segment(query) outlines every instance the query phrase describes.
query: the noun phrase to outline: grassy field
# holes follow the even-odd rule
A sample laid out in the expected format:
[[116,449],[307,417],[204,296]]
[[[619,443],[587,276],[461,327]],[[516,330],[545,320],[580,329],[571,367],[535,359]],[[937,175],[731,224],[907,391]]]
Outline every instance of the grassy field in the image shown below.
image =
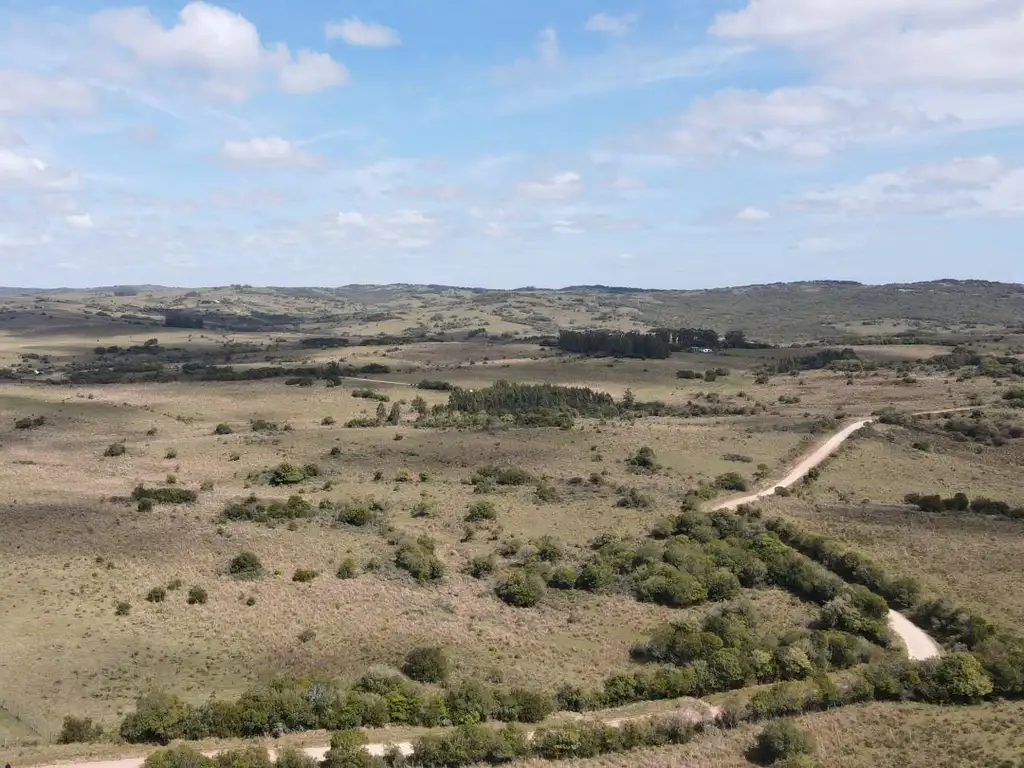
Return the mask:
[[[592,684],[627,663],[629,646],[676,612],[616,596],[553,593],[537,610],[519,611],[496,601],[488,585],[459,572],[472,557],[493,552],[502,540],[555,536],[576,556],[599,533],[642,535],[658,517],[673,512],[686,488],[739,466],[722,456],[737,454],[777,472],[807,439],[797,432],[737,430],[736,421],[647,419],[631,425],[586,423],[574,431],[520,430],[492,435],[398,428],[343,429],[346,419],[371,415],[375,401],[351,397],[352,388],[297,388],[276,383],[120,386],[75,390],[41,386],[0,388],[0,420],[7,424],[26,415],[47,417],[41,429],[8,431],[4,441],[6,507],[0,519],[4,556],[0,566],[4,694],[40,731],[54,730],[67,710],[111,721],[148,685],[170,686],[192,700],[235,693],[272,674],[321,671],[352,678],[373,664],[396,665],[413,645],[440,641],[458,659],[460,674],[525,685]],[[384,537],[369,531],[315,521],[273,527],[218,519],[223,506],[248,494],[283,499],[296,489],[275,489],[248,478],[282,462],[319,464],[322,476],[297,488],[311,502],[375,498],[386,505],[388,520],[400,531],[433,537],[450,576],[442,586],[426,589],[390,567],[351,581],[333,576],[342,559],[388,564],[391,550]],[[499,512],[495,523],[465,542],[464,510],[479,498],[465,482],[476,468],[489,464],[519,467],[557,488],[557,504],[538,503],[533,484],[489,495]],[[207,489],[197,504],[142,512],[115,500],[139,485]],[[259,582],[239,583],[224,574],[228,561],[241,550],[254,551],[274,574]],[[782,593],[755,594],[766,615],[807,621],[801,605]],[[630,474],[623,461],[643,444],[653,448],[664,470],[652,476]],[[617,508],[615,485],[637,486],[656,500],[651,510]],[[142,600],[148,589],[178,581],[183,585],[160,604]],[[195,584],[209,591],[206,605],[186,605],[185,592]],[[250,431],[250,419],[266,419],[281,427],[269,435]],[[295,584],[290,576],[302,567],[322,574],[309,584]],[[604,472],[602,486],[569,484],[569,480]],[[429,517],[413,518],[410,511],[423,500],[433,509]],[[122,600],[132,603],[130,616],[114,616],[114,606]],[[381,386],[377,391],[400,399],[409,389]],[[108,445],[124,443],[124,456],[104,457]],[[236,433],[218,437],[213,430],[223,422]],[[317,634],[305,643],[297,638],[307,629]]]
[[[715,293],[483,292],[410,286],[327,290],[222,288],[190,292],[146,288],[131,296],[74,292],[0,298],[0,368],[18,369],[0,382],[0,737],[49,745],[65,714],[85,715],[114,726],[142,690],[167,687],[192,703],[233,696],[276,675],[324,675],[350,681],[373,667],[396,668],[411,647],[440,643],[455,662],[455,677],[552,690],[564,683],[592,687],[629,666],[629,649],[660,623],[703,616],[712,604],[679,611],[638,602],[629,595],[550,590],[535,609],[513,609],[495,597],[494,584],[546,536],[558,540],[567,562],[580,564],[598,535],[640,539],[661,519],[677,512],[688,491],[735,471],[751,486],[767,486],[846,420],[888,409],[905,412],[983,405],[992,422],[1008,423],[1021,414],[1003,404],[1004,380],[919,363],[950,350],[940,336],[974,333],[985,354],[1013,356],[1020,342],[1006,309],[1012,298],[990,287],[992,306],[928,316],[943,296],[976,297],[977,287],[933,284],[906,300],[865,288],[807,285]],[[997,445],[957,441],[938,419],[905,426],[878,425],[823,467],[819,478],[788,499],[772,498],[765,507],[868,552],[894,573],[919,576],[929,591],[953,597],[1005,625],[1024,631],[1019,569],[1024,531],[1020,521],[915,511],[901,503],[906,492],[983,495],[1020,504],[1024,439]],[[1016,714],[1010,704],[955,711],[874,705],[810,717],[822,757],[856,751],[848,765],[910,765],[924,749],[936,760],[1009,754],[1019,734],[1007,726],[985,744],[968,733],[978,711],[999,722]],[[448,403],[448,392],[410,387],[427,378],[476,391],[501,380],[583,387],[692,414],[577,418],[571,428],[418,428],[412,400],[422,396],[428,409]],[[749,328],[781,343],[778,348],[675,353],[663,361],[569,355],[524,339],[564,328],[646,329],[661,324]],[[98,369],[113,356],[95,347],[142,347],[151,338],[170,371],[187,362],[251,369],[336,363],[380,371],[332,385],[288,386],[285,377],[253,381],[66,384],[68,372]],[[741,765],[755,730],[744,728],[683,747],[592,761],[593,765]],[[789,343],[826,335],[861,336],[859,370],[822,369],[767,376],[766,370],[814,349],[793,349]],[[322,510],[307,519],[266,523],[224,519],[224,509],[252,494],[269,501],[297,496]],[[765,630],[780,632],[810,624],[818,613],[785,592],[747,591]],[[400,537],[430,537],[447,574],[438,584],[420,584],[393,563]],[[195,503],[140,507],[126,498],[138,487],[197,492]],[[475,493],[473,474],[492,466],[519,472],[524,482]],[[208,311],[215,320],[205,329],[161,328],[161,311]],[[240,582],[228,573],[228,561],[247,550],[266,566],[263,579]],[[400,408],[398,424],[346,429],[346,421],[375,419],[380,399]],[[295,485],[270,486],[271,471],[283,463],[317,469]],[[347,502],[373,507],[372,525],[339,525],[337,510]],[[384,343],[321,349],[307,340],[394,335]],[[849,307],[870,294],[874,310],[814,319],[828,300]],[[464,571],[471,561],[499,552],[496,574],[477,580]],[[933,333],[936,343],[875,343],[880,333]],[[634,472],[626,461],[643,446],[654,450],[658,471]],[[493,503],[495,519],[467,525],[467,509],[483,499]],[[933,743],[942,727],[957,733],[957,751],[941,752]],[[618,505],[630,487],[650,501],[645,508]],[[146,361],[150,352],[121,350],[116,360]],[[334,574],[350,559],[359,576],[342,580]],[[206,602],[187,602],[192,587],[206,589]],[[303,568],[318,574],[307,583],[292,579]],[[154,588],[167,590],[162,602],[145,599]],[[906,760],[881,758],[887,744]],[[855,750],[857,728],[872,735]]]

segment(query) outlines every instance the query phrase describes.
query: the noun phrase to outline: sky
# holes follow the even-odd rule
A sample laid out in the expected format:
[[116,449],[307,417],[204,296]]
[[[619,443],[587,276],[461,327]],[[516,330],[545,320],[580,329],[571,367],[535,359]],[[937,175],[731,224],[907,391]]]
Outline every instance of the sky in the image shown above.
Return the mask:
[[432,283],[503,288],[601,284],[680,289],[813,279],[895,282],[953,277],[1024,281],[1024,0],[301,0],[228,0],[117,5],[93,0],[0,0],[0,285],[43,287],[157,283],[166,285]]

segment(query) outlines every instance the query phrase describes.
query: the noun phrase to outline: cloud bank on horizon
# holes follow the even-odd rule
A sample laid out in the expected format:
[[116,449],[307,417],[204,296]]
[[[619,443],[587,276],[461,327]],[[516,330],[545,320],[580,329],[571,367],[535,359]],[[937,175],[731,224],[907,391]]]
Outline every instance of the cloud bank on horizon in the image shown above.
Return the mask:
[[854,279],[874,282],[955,277],[1024,280],[1024,0],[714,0],[684,5],[673,0],[504,3],[452,0],[441,5],[394,0],[288,4],[266,0],[152,2],[137,6],[70,0],[59,6],[9,0],[0,5],[0,283],[43,287],[121,283],[322,285],[379,282],[418,282],[505,287],[601,283],[680,288],[804,279]]

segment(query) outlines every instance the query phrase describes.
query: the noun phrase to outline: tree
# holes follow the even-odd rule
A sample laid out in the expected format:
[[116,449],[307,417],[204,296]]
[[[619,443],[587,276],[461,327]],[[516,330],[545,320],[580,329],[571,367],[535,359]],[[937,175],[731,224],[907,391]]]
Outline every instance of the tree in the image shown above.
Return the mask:
[[992,683],[976,656],[970,653],[961,652],[946,655],[940,660],[935,670],[934,679],[937,686],[936,694],[940,700],[962,702],[977,702],[992,692],[993,688]]
[[803,754],[809,754],[813,748],[812,741],[810,735],[801,730],[790,719],[768,723],[757,737],[755,749],[756,756],[763,764],[768,765]]
[[428,683],[442,683],[447,680],[450,669],[449,661],[441,648],[437,647],[418,647],[411,650],[406,657],[401,670],[409,677],[419,682]]
[[631,388],[627,388],[623,396],[621,403],[622,407],[628,410],[633,408],[636,402],[634,393]]
[[723,341],[726,348],[745,348],[747,344],[744,330],[732,330],[725,333]]
[[546,585],[540,577],[520,571],[513,571],[506,579],[496,587],[495,591],[498,597],[511,606],[525,608],[535,606],[542,598],[546,590]]
[[401,418],[401,405],[396,401],[391,408],[387,418],[387,422],[392,425],[399,425]]
[[418,395],[412,400],[411,405],[414,411],[420,416],[425,416],[428,412],[428,406],[426,400],[421,396]]
[[384,424],[388,416],[388,411],[386,407],[383,402],[378,402],[376,410],[376,420],[378,427]]

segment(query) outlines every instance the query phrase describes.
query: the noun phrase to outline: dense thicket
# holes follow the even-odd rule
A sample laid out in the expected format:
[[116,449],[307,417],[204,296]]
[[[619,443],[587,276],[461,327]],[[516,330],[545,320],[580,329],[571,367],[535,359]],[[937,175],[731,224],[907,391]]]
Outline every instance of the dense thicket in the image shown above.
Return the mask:
[[789,356],[777,359],[765,365],[764,370],[771,373],[788,373],[794,371],[800,371],[817,370],[829,367],[838,362],[845,362],[860,361],[859,357],[853,348],[833,349],[821,349],[810,354]]
[[604,355],[620,357],[664,359],[670,357],[671,349],[669,342],[653,333],[625,332],[603,330],[563,331],[559,332],[557,347],[564,351],[588,355]]
[[962,492],[951,497],[945,498],[938,494],[923,495],[918,493],[907,494],[904,499],[906,503],[915,506],[922,511],[931,512],[941,512],[954,511],[959,512],[970,511],[978,514],[1003,516],[1013,519],[1024,519],[1024,507],[1014,506],[1002,501],[996,501],[981,497],[971,500]]
[[454,389],[449,396],[448,408],[467,413],[483,412],[496,415],[515,414],[542,409],[568,409],[579,415],[590,416],[613,415],[615,411],[615,404],[611,395],[584,387],[567,387],[549,384],[523,384],[499,380],[493,386],[476,390]]

